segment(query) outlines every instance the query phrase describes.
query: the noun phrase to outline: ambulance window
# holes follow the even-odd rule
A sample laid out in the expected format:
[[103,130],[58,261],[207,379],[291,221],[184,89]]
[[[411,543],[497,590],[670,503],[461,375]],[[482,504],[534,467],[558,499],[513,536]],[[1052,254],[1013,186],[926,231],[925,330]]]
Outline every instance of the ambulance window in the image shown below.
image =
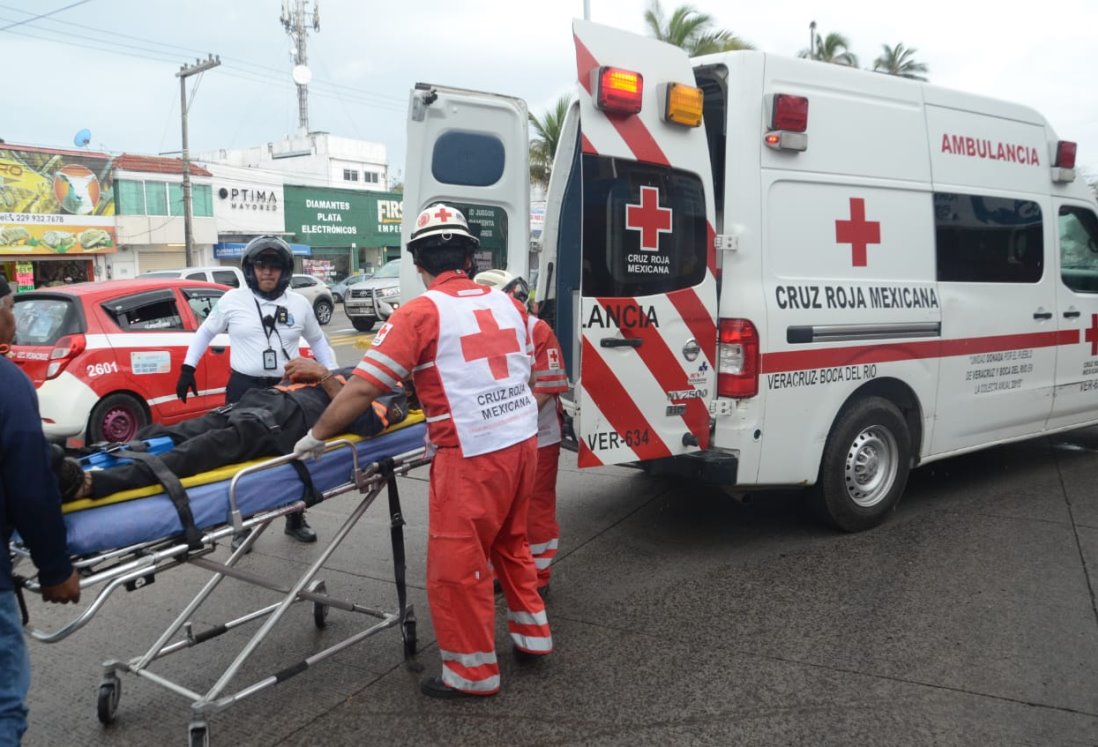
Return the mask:
[[471,230],[479,239],[479,247],[474,256],[474,263],[477,270],[507,267],[507,247],[508,223],[506,210],[499,207],[467,203],[453,203],[453,205],[465,215]]
[[1042,216],[1040,206],[1033,201],[949,193],[935,193],[934,198],[938,280],[947,282],[1038,283],[1043,275],[1044,253]]
[[434,144],[431,165],[432,175],[439,183],[472,186],[488,186],[497,183],[504,173],[505,151],[502,141],[493,134],[472,132],[452,131],[440,136]]
[[1065,205],[1059,208],[1059,232],[1062,282],[1073,291],[1091,293],[1098,292],[1098,218],[1092,210],[1082,207]]
[[654,165],[593,155],[583,155],[583,270],[582,289],[585,296],[639,296],[670,292],[699,284],[706,274],[708,235],[702,182],[696,174]]

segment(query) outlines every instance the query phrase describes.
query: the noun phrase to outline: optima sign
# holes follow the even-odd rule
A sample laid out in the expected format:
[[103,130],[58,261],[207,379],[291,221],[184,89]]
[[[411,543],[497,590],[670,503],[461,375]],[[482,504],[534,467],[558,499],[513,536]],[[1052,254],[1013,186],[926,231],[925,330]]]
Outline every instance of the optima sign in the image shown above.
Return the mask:
[[218,191],[219,199],[227,200],[231,210],[246,210],[277,211],[279,202],[276,189],[230,188],[221,187]]

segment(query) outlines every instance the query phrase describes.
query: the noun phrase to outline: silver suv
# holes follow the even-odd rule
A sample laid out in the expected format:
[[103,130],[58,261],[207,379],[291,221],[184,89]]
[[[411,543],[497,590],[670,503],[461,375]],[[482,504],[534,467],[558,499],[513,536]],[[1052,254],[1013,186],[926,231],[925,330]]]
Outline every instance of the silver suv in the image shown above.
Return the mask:
[[349,287],[344,302],[345,313],[357,331],[371,331],[379,319],[383,321],[389,318],[399,305],[400,285],[400,259],[395,259],[386,263],[370,278]]

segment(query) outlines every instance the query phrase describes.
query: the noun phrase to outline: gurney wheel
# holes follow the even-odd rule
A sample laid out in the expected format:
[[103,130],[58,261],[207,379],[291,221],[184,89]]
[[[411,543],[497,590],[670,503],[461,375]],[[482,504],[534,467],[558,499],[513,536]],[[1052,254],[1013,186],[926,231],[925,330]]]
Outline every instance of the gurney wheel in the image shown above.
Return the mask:
[[414,619],[409,619],[404,622],[402,626],[402,636],[404,648],[404,655],[406,659],[414,658],[417,648],[416,623]]
[[109,676],[102,681],[99,687],[97,702],[98,719],[102,724],[109,725],[114,721],[116,714],[121,692],[121,681],[115,676]]
[[[325,628],[330,606],[317,602],[313,602],[313,614],[315,626],[319,629]],[[313,585],[312,591],[317,593],[326,594],[326,585],[324,581],[319,581]]]
[[189,742],[189,747],[209,747],[210,743],[210,737],[209,728],[206,722],[191,722],[188,730]]

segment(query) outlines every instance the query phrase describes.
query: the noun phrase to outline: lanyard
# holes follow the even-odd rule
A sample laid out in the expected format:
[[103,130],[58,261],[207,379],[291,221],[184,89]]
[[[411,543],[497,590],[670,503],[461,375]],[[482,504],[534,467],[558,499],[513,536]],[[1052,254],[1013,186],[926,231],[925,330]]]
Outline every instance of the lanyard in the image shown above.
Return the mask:
[[268,345],[268,350],[273,350],[270,339],[272,330],[279,340],[280,349],[287,361],[291,359],[285,349],[281,336],[276,327],[277,322],[274,316],[270,316],[264,317],[260,306],[257,300],[253,298],[261,323]]

